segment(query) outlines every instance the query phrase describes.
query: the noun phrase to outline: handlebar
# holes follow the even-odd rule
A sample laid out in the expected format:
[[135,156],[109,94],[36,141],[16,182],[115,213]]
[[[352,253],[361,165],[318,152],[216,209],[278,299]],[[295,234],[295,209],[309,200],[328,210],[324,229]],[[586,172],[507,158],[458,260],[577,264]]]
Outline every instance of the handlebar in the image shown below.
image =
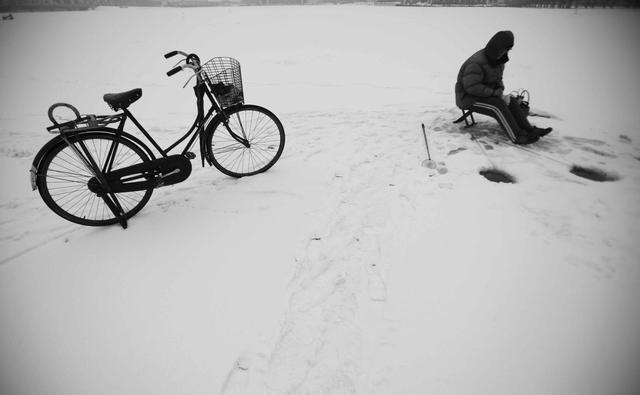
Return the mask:
[[[195,74],[200,71],[200,59],[195,53],[188,54],[182,51],[173,50],[169,52],[164,55],[165,58],[169,58],[179,54],[186,58],[180,61],[179,61],[177,65],[172,69],[167,72],[167,76],[171,76],[187,68],[193,70]],[[181,65],[179,64],[183,61],[187,62]]]
[[165,73],[168,75],[166,76],[171,76],[182,70],[182,66],[178,66]]
[[185,57],[189,55],[188,54],[184,52],[175,50],[170,52],[169,52],[164,55],[164,57],[168,59],[169,58],[174,56],[178,54],[185,56]]

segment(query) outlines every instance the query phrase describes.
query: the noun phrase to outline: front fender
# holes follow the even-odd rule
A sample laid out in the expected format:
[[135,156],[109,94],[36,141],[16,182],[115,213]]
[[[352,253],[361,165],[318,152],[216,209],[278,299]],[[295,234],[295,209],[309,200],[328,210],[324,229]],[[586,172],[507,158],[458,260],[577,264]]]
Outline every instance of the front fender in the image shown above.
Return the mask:
[[199,137],[201,157],[203,161],[203,167],[205,158],[209,166],[213,165],[212,158],[212,153],[210,145],[208,142],[210,141],[211,137],[210,137],[213,132],[224,119],[224,117],[220,112],[213,117],[204,130],[201,131]]
[[225,115],[229,116],[234,113],[241,111],[242,108],[258,107],[258,106],[239,103],[224,109],[224,115],[222,112],[218,112],[210,121],[204,131],[201,132],[200,139],[200,143],[201,157],[206,159],[209,165],[214,165],[212,160],[213,156],[212,148],[210,144],[212,134],[221,122],[222,123],[225,119]]

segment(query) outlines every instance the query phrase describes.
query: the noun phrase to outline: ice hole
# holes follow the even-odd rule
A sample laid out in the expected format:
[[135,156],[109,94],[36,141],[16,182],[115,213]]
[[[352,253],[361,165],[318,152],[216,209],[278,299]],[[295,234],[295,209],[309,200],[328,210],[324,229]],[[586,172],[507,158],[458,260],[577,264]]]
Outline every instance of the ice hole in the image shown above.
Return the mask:
[[507,173],[502,170],[495,168],[490,168],[486,169],[483,169],[478,173],[490,181],[498,183],[517,183],[514,177]]
[[620,178],[617,175],[609,173],[603,170],[597,168],[591,167],[591,168],[575,165],[571,167],[570,172],[575,175],[584,178],[594,181],[600,182],[611,181],[616,181]]

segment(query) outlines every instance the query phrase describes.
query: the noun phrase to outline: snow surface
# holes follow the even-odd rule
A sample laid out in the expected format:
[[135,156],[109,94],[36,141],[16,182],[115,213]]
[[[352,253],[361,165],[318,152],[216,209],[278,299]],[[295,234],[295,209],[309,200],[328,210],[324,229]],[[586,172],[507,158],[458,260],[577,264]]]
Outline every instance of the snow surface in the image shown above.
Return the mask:
[[[640,99],[640,15],[639,11],[323,6],[315,7],[250,7],[194,9],[100,8],[92,12],[24,13],[0,24],[0,176],[0,394],[78,394],[463,394],[628,395],[640,393],[636,374],[640,371],[640,134],[636,107]],[[164,145],[175,139],[193,118],[192,90],[179,88],[188,75],[164,76],[173,63],[161,56],[173,48],[197,52],[203,57],[234,56],[242,62],[247,101],[273,109],[286,126],[287,144],[281,160],[266,174],[236,181],[210,168],[198,168],[186,182],[155,191],[148,206],[130,221],[130,227],[85,228],[59,219],[30,188],[27,175],[33,156],[48,139],[46,110],[53,102],[73,102],[83,113],[110,113],[101,98],[104,93],[143,87],[144,95],[131,110]],[[531,119],[555,130],[527,151],[511,147],[493,120],[480,116],[474,134],[451,123],[460,113],[454,106],[453,87],[460,63],[501,29],[512,29],[517,40],[504,76],[508,89],[529,88],[533,106],[556,117]],[[618,177],[619,181],[598,183],[568,173],[571,164],[595,167]],[[516,177],[516,184],[492,184],[477,173],[493,165]],[[432,157],[446,166],[446,174],[420,166],[426,155],[420,124],[426,124]]]

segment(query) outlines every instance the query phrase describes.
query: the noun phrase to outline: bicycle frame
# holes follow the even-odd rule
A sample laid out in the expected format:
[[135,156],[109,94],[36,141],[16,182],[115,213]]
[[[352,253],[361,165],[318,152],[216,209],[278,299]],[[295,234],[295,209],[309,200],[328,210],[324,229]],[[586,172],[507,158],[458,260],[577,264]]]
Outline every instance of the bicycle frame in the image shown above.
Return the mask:
[[[119,117],[120,123],[117,129],[118,133],[122,132],[127,119],[130,119],[137,128],[163,157],[167,157],[171,151],[191,136],[189,140],[180,154],[187,155],[198,137],[205,131],[206,126],[217,116],[222,117],[222,121],[232,138],[244,145],[248,147],[249,143],[245,138],[238,135],[231,130],[228,125],[228,118],[224,110],[220,107],[204,81],[199,80],[194,89],[197,100],[197,115],[195,121],[185,134],[164,150],[140,123],[129,110],[125,108],[120,114],[114,116],[114,119]],[[205,93],[211,104],[211,106],[205,116],[204,111],[204,97]],[[204,147],[200,147],[203,166],[204,160],[207,156]],[[210,159],[206,159],[210,164]]]
[[[165,149],[161,147],[158,143],[129,110],[127,106],[121,107],[121,112],[111,115],[80,115],[76,108],[66,103],[54,104],[49,111],[49,117],[54,125],[46,128],[51,133],[59,132],[59,138],[50,140],[37,154],[31,168],[31,180],[33,189],[37,189],[38,171],[40,162],[47,152],[62,140],[93,177],[88,181],[88,188],[102,199],[124,229],[127,227],[127,218],[122,206],[118,200],[117,193],[154,188],[179,182],[184,181],[191,172],[190,160],[195,159],[195,154],[190,151],[198,137],[200,140],[200,152],[203,167],[206,158],[209,165],[214,165],[212,154],[205,146],[205,138],[212,121],[215,126],[222,124],[233,139],[248,148],[251,146],[245,134],[244,126],[240,123],[241,136],[230,129],[228,112],[221,106],[214,93],[214,86],[208,76],[200,71],[199,57],[190,54],[187,58],[187,65],[195,72],[196,82],[194,89],[197,111],[195,119],[188,131]],[[119,147],[123,142],[132,143],[147,153],[150,159],[145,167],[141,164],[113,170]],[[97,160],[83,140],[83,134],[103,133],[107,136],[112,136],[112,143],[108,148],[106,156]],[[76,115],[76,119],[59,124],[53,119],[52,112],[58,105],[70,108]],[[160,155],[157,159],[150,147],[142,141],[123,130],[128,119],[133,123]],[[186,140],[185,146],[179,154],[169,154]],[[205,114],[204,98],[205,94],[211,104]],[[234,111],[245,104],[241,102],[228,107]],[[144,179],[138,184],[130,182],[139,179]],[[176,166],[175,170],[171,167],[160,170],[164,166]],[[180,68],[175,68],[169,75],[174,74]],[[169,180],[175,174],[181,175]],[[123,189],[123,185],[128,187],[133,189]],[[116,128],[108,125],[117,124]]]
[[[128,118],[146,138],[162,157],[167,157],[169,153],[188,138],[191,137],[180,154],[190,159],[194,159],[195,155],[191,154],[190,150],[195,142],[196,138],[201,137],[207,125],[219,116],[227,131],[232,138],[246,147],[251,147],[242,129],[242,137],[232,131],[228,124],[228,117],[225,111],[220,105],[212,92],[212,83],[206,75],[202,76],[200,72],[196,71],[196,84],[194,88],[196,99],[197,114],[193,124],[186,133],[164,150],[127,108],[123,108],[121,113],[109,116],[101,115],[87,115],[82,118],[74,107],[78,119],[60,124],[56,124],[46,129],[51,132],[58,131],[65,142],[72,147],[76,154],[80,156],[80,151],[74,147],[68,136],[76,133],[94,130],[99,127],[103,127],[117,122],[116,137],[116,142],[109,152],[102,172],[109,171],[117,148],[118,142],[124,134],[124,126]],[[210,166],[212,163],[201,140],[200,150],[203,167],[205,157]],[[211,105],[205,116],[204,109],[204,98],[205,94]],[[135,142],[143,147],[147,152],[151,153],[148,147],[139,140]],[[89,164],[87,158],[80,158],[84,163]],[[60,103],[64,106],[70,105]],[[77,125],[87,125],[81,127]],[[197,64],[199,68],[199,59]]]

